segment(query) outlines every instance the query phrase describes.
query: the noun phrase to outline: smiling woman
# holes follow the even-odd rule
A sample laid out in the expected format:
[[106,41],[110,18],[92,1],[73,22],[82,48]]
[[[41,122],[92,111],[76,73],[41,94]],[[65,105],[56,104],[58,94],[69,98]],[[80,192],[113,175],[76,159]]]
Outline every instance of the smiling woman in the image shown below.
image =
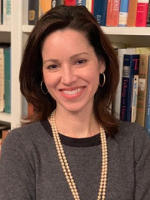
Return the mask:
[[66,28],[68,29],[58,30],[48,36],[45,40],[43,44],[42,50],[43,68],[43,79],[48,91],[55,100],[57,104],[57,112],[58,116],[63,115],[65,116],[69,112],[91,113],[91,108],[93,107],[94,95],[98,89],[99,79],[99,74],[104,73],[105,69],[105,63],[98,58],[97,57],[94,51],[94,49],[89,43],[84,34],[81,32]]
[[29,103],[33,105],[35,111],[31,117],[27,116],[27,123],[22,127],[11,131],[3,144],[2,153],[0,163],[0,200],[74,200],[150,200],[150,142],[147,131],[136,123],[125,122],[117,121],[108,109],[114,97],[119,78],[119,73],[117,57],[109,41],[106,36],[102,31],[93,15],[83,6],[59,6],[50,10],[38,21],[29,37],[25,48],[20,71],[20,85],[21,91]]
[[[59,95],[67,93],[62,93],[62,89],[69,90],[82,88],[83,95],[80,97],[84,98],[84,94],[88,97],[90,87],[87,86],[86,80],[84,80],[84,76],[89,74],[91,77],[91,82],[95,81],[95,93],[90,95],[95,95],[88,100],[94,101],[94,104],[87,104],[94,106],[94,116],[97,122],[102,124],[108,135],[114,136],[119,128],[116,121],[109,111],[109,107],[111,102],[114,97],[119,78],[118,63],[115,53],[109,41],[106,36],[102,31],[93,15],[87,11],[86,7],[72,6],[59,6],[50,11],[38,21],[35,27],[29,36],[26,48],[24,54],[20,72],[20,78],[21,90],[27,101],[34,106],[34,114],[27,117],[27,122],[30,122],[42,120],[46,120],[56,107],[57,102],[52,93],[48,93],[47,95],[42,95],[42,92],[39,86],[44,79],[43,75],[52,79],[45,83],[50,85],[54,79],[56,80],[57,75],[61,73],[62,79],[60,80],[66,82],[77,81],[69,85],[59,85]],[[98,83],[101,82],[104,75],[107,81],[105,82],[104,87],[98,87]],[[76,73],[80,73],[81,77],[83,77],[84,83],[80,83]],[[72,100],[68,105],[76,107]],[[98,65],[100,69],[96,68],[95,64]],[[49,75],[53,73],[51,77]],[[65,102],[68,99],[64,99]],[[82,111],[86,111],[86,108]],[[92,75],[95,76],[93,79]],[[97,71],[93,72],[97,69]]]

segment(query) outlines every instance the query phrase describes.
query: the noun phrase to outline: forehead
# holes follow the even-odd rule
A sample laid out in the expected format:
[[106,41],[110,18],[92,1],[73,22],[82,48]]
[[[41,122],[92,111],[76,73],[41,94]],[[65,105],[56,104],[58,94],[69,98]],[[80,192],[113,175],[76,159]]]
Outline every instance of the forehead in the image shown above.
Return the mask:
[[74,54],[78,54],[82,52],[88,52],[89,54],[93,54],[93,48],[89,43],[86,36],[85,37],[85,33],[71,29],[65,29],[61,30],[58,30],[48,35],[45,39],[42,49],[42,57],[44,58],[48,56],[54,56],[52,57],[61,56],[71,56]]
[[46,43],[48,43],[52,45],[54,45],[58,43],[60,43],[60,44],[65,41],[66,43],[71,42],[69,43],[76,41],[76,43],[80,43],[78,41],[82,42],[83,43],[88,43],[89,45],[89,42],[87,38],[85,33],[83,32],[68,28],[64,28],[66,29],[57,30],[51,33],[44,39],[42,47],[46,45]]

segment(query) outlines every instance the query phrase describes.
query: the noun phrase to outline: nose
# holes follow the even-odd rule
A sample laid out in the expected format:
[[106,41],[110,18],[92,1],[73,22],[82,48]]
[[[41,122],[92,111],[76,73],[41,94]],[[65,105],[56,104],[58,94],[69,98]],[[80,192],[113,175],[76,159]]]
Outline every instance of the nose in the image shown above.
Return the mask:
[[75,72],[75,68],[74,70],[73,67],[66,65],[68,66],[63,67],[62,74],[61,82],[65,85],[71,85],[76,81],[77,77]]

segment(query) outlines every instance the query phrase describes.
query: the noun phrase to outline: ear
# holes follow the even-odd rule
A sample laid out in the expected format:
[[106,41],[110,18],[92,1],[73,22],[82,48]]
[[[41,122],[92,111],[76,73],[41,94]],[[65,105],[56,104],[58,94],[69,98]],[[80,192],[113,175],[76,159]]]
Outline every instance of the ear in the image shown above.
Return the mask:
[[99,73],[102,74],[103,74],[106,68],[105,62],[102,58],[99,62]]

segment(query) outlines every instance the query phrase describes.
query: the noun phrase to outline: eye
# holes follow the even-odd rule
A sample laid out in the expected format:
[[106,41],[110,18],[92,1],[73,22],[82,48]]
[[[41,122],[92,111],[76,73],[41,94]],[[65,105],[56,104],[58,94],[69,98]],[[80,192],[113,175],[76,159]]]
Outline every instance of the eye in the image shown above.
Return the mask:
[[50,70],[56,70],[58,67],[58,65],[54,64],[50,64],[52,65],[48,65],[46,68]]
[[84,64],[88,61],[85,59],[80,59],[78,60],[77,60],[76,64],[79,65]]

